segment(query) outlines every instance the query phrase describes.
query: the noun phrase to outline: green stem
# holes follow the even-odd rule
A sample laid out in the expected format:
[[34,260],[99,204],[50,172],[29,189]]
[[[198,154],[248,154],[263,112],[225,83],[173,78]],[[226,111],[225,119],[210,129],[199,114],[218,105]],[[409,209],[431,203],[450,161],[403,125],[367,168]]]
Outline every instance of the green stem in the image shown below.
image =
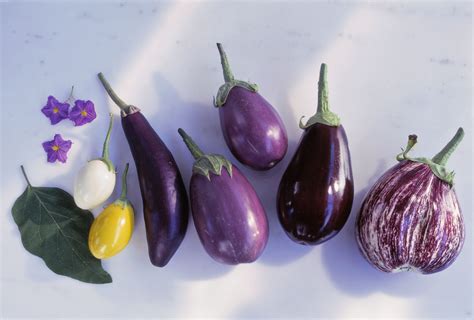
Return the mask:
[[217,43],[217,48],[218,48],[221,60],[225,82],[230,82],[234,80],[234,77],[229,64],[227,56],[223,48],[221,43]]
[[463,128],[459,128],[456,133],[455,135],[441,151],[432,158],[433,162],[442,166],[446,165],[447,162],[449,158],[464,137],[464,132]]
[[398,154],[396,158],[399,162],[400,161],[407,159],[407,155],[408,153],[414,146],[417,142],[417,135],[413,134],[408,136],[408,140],[406,148],[404,149],[402,153]]
[[102,84],[105,89],[110,97],[116,104],[121,110],[125,110],[130,106],[126,103],[120,98],[118,96],[112,88],[109,83],[101,72],[99,74],[98,72],[98,77]]
[[328,91],[327,74],[327,66],[324,62],[320,68],[320,72],[318,86],[318,100],[317,113],[321,114],[329,111]]
[[28,187],[32,187],[32,186],[28,178],[23,165],[20,166],[20,167],[26,181],[28,185]]
[[178,132],[183,139],[183,140],[193,156],[196,160],[205,155],[204,154],[202,151],[188,134],[181,128],[180,129],[179,127]]
[[124,171],[122,175],[122,189],[121,194],[119,199],[125,201],[127,200],[127,176],[129,167],[129,163],[127,163],[125,167]]
[[102,155],[102,159],[107,160],[105,161],[110,161],[109,147],[111,132],[113,125],[113,114],[111,113],[109,113],[110,118],[109,125],[105,140],[104,141]]

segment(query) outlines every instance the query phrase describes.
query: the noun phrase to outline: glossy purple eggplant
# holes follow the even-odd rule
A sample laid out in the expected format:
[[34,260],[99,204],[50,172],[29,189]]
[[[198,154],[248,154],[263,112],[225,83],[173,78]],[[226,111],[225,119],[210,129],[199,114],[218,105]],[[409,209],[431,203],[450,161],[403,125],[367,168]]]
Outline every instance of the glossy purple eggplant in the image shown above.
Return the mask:
[[432,159],[422,158],[410,158],[407,154],[416,142],[416,135],[410,135],[407,147],[397,158],[400,162],[385,173],[375,184],[365,197],[356,224],[356,237],[360,250],[369,263],[378,269],[385,272],[414,271],[426,274],[435,273],[445,269],[453,263],[461,251],[464,242],[465,230],[463,219],[457,197],[453,187],[453,172],[447,171],[445,165],[450,155],[462,139],[464,134],[461,127],[454,137],[441,152]]
[[121,108],[122,126],[136,165],[143,204],[144,215],[148,246],[149,256],[153,265],[163,267],[167,264],[178,248],[184,238],[188,223],[189,209],[185,187],[180,172],[172,154],[137,107],[125,103],[117,96],[101,73],[98,74],[99,78],[112,100]]
[[183,130],[179,129],[180,134],[196,160],[193,166],[193,172],[190,184],[190,193],[191,207],[195,226],[202,244],[209,255],[218,262],[231,265],[254,262],[261,254],[267,243],[269,234],[267,217],[264,209],[254,189],[250,183],[237,167],[232,165],[224,156],[213,154],[204,154],[189,136]]
[[215,106],[219,108],[220,124],[226,142],[229,148],[238,161],[256,170],[267,170],[273,167],[285,156],[288,145],[287,133],[281,118],[271,104],[262,97],[257,91],[257,85],[239,80],[235,80],[230,68],[226,55],[220,43],[217,43],[221,59],[225,82],[219,89],[215,101]]
[[351,210],[354,192],[350,154],[346,134],[337,116],[329,110],[327,87],[327,65],[322,64],[320,74],[317,112],[304,126],[300,120],[300,126],[304,131],[297,149],[280,182],[277,199],[277,206],[280,223],[290,238],[297,243],[315,245],[326,241],[333,237],[342,229],[348,218]]

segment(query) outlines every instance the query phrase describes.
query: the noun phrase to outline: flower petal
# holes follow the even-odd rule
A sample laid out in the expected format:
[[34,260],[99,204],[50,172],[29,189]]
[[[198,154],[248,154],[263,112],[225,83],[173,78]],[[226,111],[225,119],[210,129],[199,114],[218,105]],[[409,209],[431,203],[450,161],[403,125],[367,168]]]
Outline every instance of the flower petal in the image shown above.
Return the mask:
[[[55,134],[53,140],[44,142],[42,144],[43,148],[47,154],[47,161],[52,162],[59,161],[65,163],[67,160],[67,153],[70,149],[72,144],[72,140],[64,140],[60,134]],[[52,149],[57,146],[56,150]]]
[[[96,118],[96,115],[93,102],[89,100],[86,101],[82,100],[76,100],[74,106],[69,114],[69,119],[75,123],[75,126],[79,126],[83,125],[92,121]],[[85,115],[82,113],[85,112]]]
[[[41,110],[44,115],[50,119],[51,124],[56,124],[62,120],[67,118],[68,116],[69,104],[67,103],[60,103],[55,97],[51,96],[49,96],[47,102],[47,103]],[[55,113],[55,109],[57,109],[56,111]]]

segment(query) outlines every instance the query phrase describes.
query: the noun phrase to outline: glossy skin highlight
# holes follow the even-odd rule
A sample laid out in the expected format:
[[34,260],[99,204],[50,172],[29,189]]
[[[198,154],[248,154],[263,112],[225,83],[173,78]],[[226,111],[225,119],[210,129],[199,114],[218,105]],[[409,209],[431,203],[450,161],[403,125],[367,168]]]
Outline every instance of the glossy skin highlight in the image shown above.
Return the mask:
[[232,178],[225,168],[220,175],[210,174],[210,180],[202,174],[193,174],[190,185],[190,192],[192,212],[195,226],[200,239],[206,251],[212,258],[221,263],[233,265],[243,263],[249,263],[255,261],[262,253],[267,243],[269,234],[268,223],[265,211],[253,187],[237,168],[232,166]]
[[273,167],[285,156],[288,145],[288,140],[286,130],[282,121],[275,109],[258,93],[235,85],[231,90],[224,105],[219,108],[220,123],[225,140],[229,148],[238,161],[256,170],[267,170]]
[[316,123],[305,129],[297,150],[281,180],[277,198],[278,216],[281,224],[288,236],[294,241],[301,244],[316,245],[324,242],[335,236],[344,226],[349,216],[353,200],[354,189],[349,149],[346,135],[342,125],[336,126],[330,126],[320,123]]

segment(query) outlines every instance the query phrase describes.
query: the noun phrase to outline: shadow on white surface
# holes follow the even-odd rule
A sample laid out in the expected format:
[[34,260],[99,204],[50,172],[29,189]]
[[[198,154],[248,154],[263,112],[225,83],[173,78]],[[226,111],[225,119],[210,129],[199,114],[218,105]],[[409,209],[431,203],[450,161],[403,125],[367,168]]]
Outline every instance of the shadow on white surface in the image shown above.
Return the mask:
[[379,291],[398,296],[415,296],[427,289],[420,286],[413,286],[414,277],[419,276],[412,273],[403,272],[392,274],[381,272],[369,264],[362,255],[359,250],[355,234],[355,229],[356,219],[366,194],[379,178],[389,167],[385,161],[380,160],[372,176],[369,180],[366,187],[362,189],[355,194],[351,214],[346,224],[341,232],[333,239],[322,245],[322,263],[335,286],[349,294],[357,296],[365,296]]

